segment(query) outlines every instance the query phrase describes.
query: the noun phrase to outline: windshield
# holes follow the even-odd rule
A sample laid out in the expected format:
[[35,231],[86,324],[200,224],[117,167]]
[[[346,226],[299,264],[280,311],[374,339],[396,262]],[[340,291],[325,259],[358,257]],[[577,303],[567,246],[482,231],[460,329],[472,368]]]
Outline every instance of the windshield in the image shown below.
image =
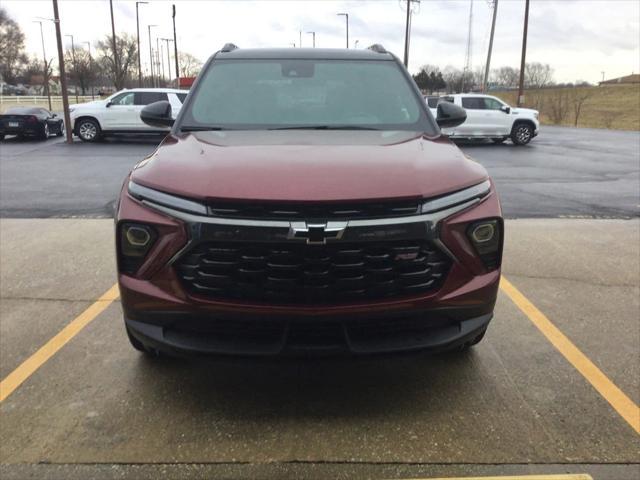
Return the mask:
[[392,61],[288,60],[230,60],[213,62],[201,80],[181,120],[180,129],[274,129],[299,128],[405,130],[433,132],[434,128],[427,117],[426,109],[420,103],[420,99],[398,65]]

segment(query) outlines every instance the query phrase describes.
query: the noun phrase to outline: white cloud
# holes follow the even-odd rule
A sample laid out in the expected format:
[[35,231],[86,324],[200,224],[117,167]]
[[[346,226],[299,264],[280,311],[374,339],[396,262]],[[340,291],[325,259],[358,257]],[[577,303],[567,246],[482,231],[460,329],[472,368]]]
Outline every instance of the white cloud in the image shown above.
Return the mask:
[[[344,17],[335,16],[339,12],[348,12],[350,16],[350,41],[359,40],[359,47],[380,43],[401,57],[403,53],[405,9],[402,0],[340,1],[336,0],[282,1],[256,0],[176,1],[178,41],[180,50],[189,52],[204,60],[228,41],[243,47],[289,46],[294,42],[299,45],[299,31],[303,32],[303,46],[311,46],[310,30],[316,31],[316,46],[342,48],[345,43]],[[633,0],[531,0],[527,60],[552,64],[557,81],[588,80],[594,82],[600,79],[603,70],[609,78],[640,71],[640,2]],[[415,71],[422,64],[463,66],[467,35],[469,0],[423,0],[413,18],[410,58],[410,70]],[[73,34],[78,49],[84,41],[100,40],[111,31],[108,0],[70,1],[60,0],[59,5],[63,34]],[[524,5],[522,0],[500,0],[492,65],[519,66]],[[28,52],[41,56],[39,28],[33,21],[35,16],[53,17],[51,0],[4,0],[2,4],[26,32]],[[152,32],[154,36],[172,37],[171,1],[149,0],[150,4],[140,5],[140,31],[143,63],[148,55],[147,24],[159,24]],[[485,63],[491,14],[487,0],[475,0],[472,49],[474,66]],[[116,31],[136,35],[135,1],[115,1],[114,6]],[[55,55],[55,36],[52,22],[45,25],[45,40],[48,57]],[[70,40],[63,37],[66,46]]]

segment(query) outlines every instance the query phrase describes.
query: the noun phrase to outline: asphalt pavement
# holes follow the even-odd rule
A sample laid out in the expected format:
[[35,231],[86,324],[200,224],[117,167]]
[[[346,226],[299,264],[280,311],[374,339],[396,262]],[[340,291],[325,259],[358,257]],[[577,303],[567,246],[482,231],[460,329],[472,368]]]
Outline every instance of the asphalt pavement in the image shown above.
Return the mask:
[[[497,185],[506,218],[630,218],[640,216],[640,132],[613,131],[556,127],[542,127],[540,135],[525,147],[518,147],[508,142],[498,146],[488,142],[459,144],[464,152],[485,166]],[[126,175],[135,164],[155,149],[159,139],[152,137],[146,140],[120,139],[113,138],[97,144],[83,144],[77,138],[72,146],[54,138],[44,141],[33,141],[10,138],[0,144],[0,216],[6,218],[111,217],[115,199]]]
[[497,184],[507,216],[503,278],[493,321],[485,339],[467,354],[417,354],[350,359],[149,359],[131,348],[126,337],[115,282],[112,205],[125,175],[136,162],[155,148],[157,141],[110,140],[96,145],[11,140],[0,144],[0,479],[35,479],[318,478],[418,478],[463,476],[588,473],[596,480],[640,479],[640,198],[640,133],[543,127],[542,134],[526,147],[465,144],[462,149],[487,167]]

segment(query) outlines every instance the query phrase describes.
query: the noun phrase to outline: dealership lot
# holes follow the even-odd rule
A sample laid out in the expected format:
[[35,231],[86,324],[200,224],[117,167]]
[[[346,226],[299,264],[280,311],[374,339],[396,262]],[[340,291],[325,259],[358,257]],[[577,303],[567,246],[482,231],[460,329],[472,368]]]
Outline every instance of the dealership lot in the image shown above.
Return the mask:
[[62,338],[49,343],[57,354],[36,357],[37,368],[0,403],[0,473],[3,478],[121,478],[246,477],[371,477],[378,478],[537,473],[589,473],[595,478],[637,478],[640,474],[640,445],[638,407],[640,400],[640,270],[639,173],[640,134],[545,127],[529,147],[464,144],[463,150],[486,166],[498,186],[508,220],[503,276],[600,371],[609,383],[597,383],[598,379],[565,344],[551,344],[548,329],[504,282],[488,337],[469,354],[411,355],[357,359],[321,359],[256,361],[228,359],[150,361],[128,345],[117,299],[112,294],[95,303],[115,282],[111,212],[116,194],[128,170],[158,142],[130,140],[68,146],[54,139],[43,142],[21,142],[11,139],[0,144],[0,375],[6,379],[89,307],[96,311],[65,345]]

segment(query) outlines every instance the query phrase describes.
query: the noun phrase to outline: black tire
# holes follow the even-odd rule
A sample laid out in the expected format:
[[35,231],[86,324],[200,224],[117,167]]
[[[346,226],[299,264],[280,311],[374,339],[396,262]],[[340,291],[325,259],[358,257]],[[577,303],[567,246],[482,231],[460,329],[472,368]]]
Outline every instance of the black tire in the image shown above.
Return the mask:
[[61,137],[64,136],[64,123],[60,123],[59,130],[56,134],[57,137]]
[[1,134],[0,135],[0,141],[4,140],[5,136],[5,134],[3,133]]
[[507,140],[507,138],[505,137],[501,137],[497,138],[493,138],[491,139],[494,144],[501,144]]
[[512,142],[516,145],[525,145],[529,143],[533,137],[533,133],[534,131],[533,126],[528,123],[521,122],[515,124],[512,130],[511,137]]
[[49,138],[50,132],[49,127],[47,123],[45,123],[40,134],[40,138],[43,140],[47,140]]
[[78,120],[75,129],[76,134],[82,141],[87,142],[95,142],[99,140],[101,136],[101,130],[98,122],[93,119],[89,118],[83,118]]

